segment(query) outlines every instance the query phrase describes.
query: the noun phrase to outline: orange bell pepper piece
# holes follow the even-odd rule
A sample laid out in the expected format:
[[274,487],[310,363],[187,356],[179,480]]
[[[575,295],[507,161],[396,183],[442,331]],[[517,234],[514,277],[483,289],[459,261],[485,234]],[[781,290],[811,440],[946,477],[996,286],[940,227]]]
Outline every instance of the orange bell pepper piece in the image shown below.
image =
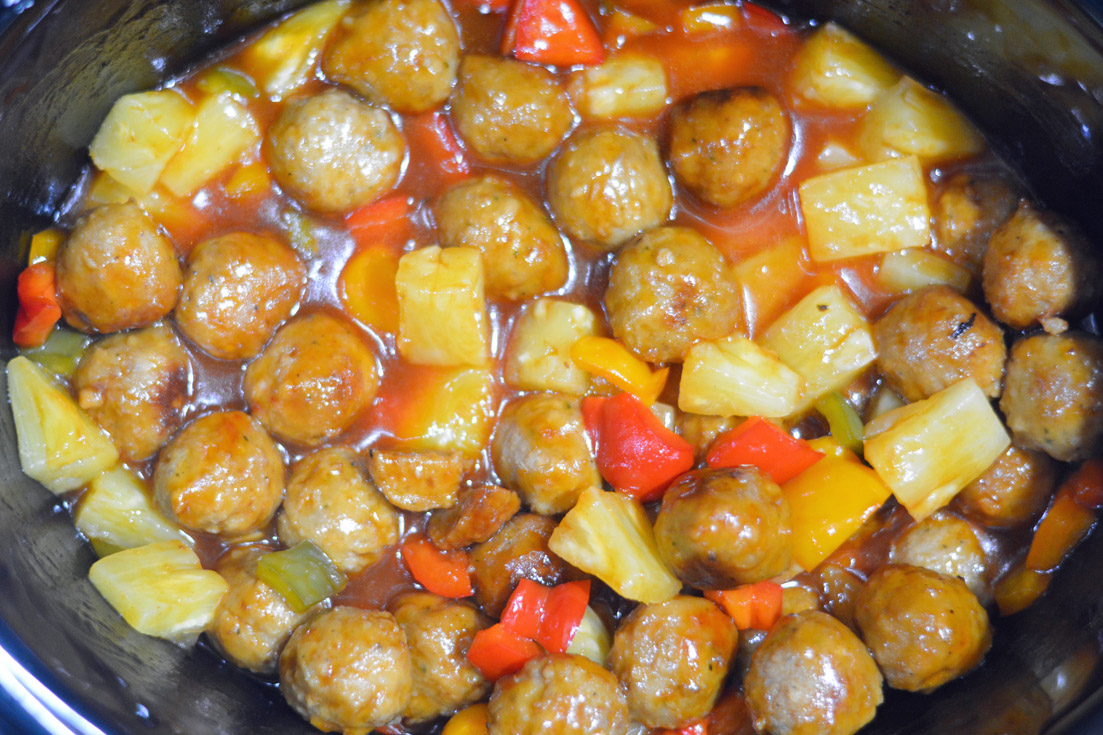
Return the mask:
[[577,367],[604,378],[622,390],[631,393],[648,405],[655,403],[665,386],[669,372],[668,368],[652,372],[648,364],[637,357],[617,341],[609,338],[592,336],[586,336],[577,340],[571,347],[571,358]]
[[61,312],[56,293],[56,276],[54,264],[50,262],[40,262],[26,268],[18,277],[17,292],[19,305],[14,324],[13,340],[19,347],[36,347],[43,344],[61,316]]
[[1026,568],[1041,572],[1048,572],[1056,568],[1088,533],[1094,524],[1103,501],[1103,460],[1090,460],[1083,464],[1063,482],[1046,513],[1037,525],[1025,562]]
[[753,584],[743,585],[730,590],[710,590],[705,592],[705,597],[720,606],[733,620],[740,631],[749,629],[770,630],[781,616],[783,600],[783,591],[781,586],[771,581],[762,581]]
[[531,659],[541,655],[540,647],[533,641],[515,633],[499,623],[476,633],[468,649],[467,658],[487,679],[494,681],[519,670]]

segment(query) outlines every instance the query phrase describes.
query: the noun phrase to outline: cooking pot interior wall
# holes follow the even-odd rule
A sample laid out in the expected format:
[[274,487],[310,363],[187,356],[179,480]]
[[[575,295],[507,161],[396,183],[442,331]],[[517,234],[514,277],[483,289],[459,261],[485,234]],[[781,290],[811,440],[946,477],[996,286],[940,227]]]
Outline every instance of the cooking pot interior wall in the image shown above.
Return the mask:
[[[291,734],[314,732],[287,708],[279,695],[201,650],[188,651],[133,633],[97,595],[85,578],[93,554],[75,539],[69,517],[46,492],[20,474],[10,411],[0,411],[0,591],[0,641],[28,660],[33,672],[110,732]],[[5,359],[15,353],[8,337],[14,312],[14,280],[25,255],[30,233],[44,224],[87,159],[84,150],[115,97],[149,86],[261,21],[303,3],[219,0],[138,3],[119,0],[36,2],[0,45],[0,285],[10,296],[0,315],[1,349]],[[993,142],[1028,175],[1042,201],[1075,217],[1099,238],[1103,223],[1096,215],[1103,182],[1099,135],[1103,130],[1103,60],[1098,51],[1099,31],[1087,27],[1092,44],[1074,34],[1065,16],[1078,17],[1062,3],[978,0],[849,1],[789,0],[780,7],[797,15],[832,15],[864,35],[923,78],[947,89],[994,137]],[[1096,667],[1102,618],[1103,540],[1097,535],[1057,578],[1048,597],[1028,611],[1000,623],[995,651],[981,670],[930,698],[892,694],[873,734],[1037,732],[1050,716],[1054,699],[1061,708],[1086,686],[1098,686]]]

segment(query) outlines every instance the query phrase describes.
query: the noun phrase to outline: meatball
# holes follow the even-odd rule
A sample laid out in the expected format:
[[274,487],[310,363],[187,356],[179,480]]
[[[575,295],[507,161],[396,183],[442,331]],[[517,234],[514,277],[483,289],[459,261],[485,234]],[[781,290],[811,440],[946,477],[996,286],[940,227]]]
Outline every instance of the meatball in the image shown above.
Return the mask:
[[379,372],[375,356],[355,330],[344,321],[322,312],[295,318],[282,327],[264,351],[247,369],[244,381],[244,392],[251,411],[273,434],[285,440],[305,445],[317,445],[339,434],[349,427],[372,402],[379,385]]
[[511,59],[479,55],[464,56],[460,66],[458,83],[452,101],[452,114],[457,128],[464,140],[486,160],[529,164],[549,155],[568,133],[574,122],[574,115],[566,92],[555,77],[546,69]]
[[627,688],[629,713],[633,721],[655,728],[678,729],[710,712],[720,694],[738,639],[738,634],[732,619],[704,598],[679,596],[662,603],[640,605],[622,622],[615,635],[609,658],[610,669]]
[[289,547],[307,539],[324,551],[339,569],[347,574],[354,574],[377,561],[385,549],[397,543],[399,536],[399,515],[376,488],[365,478],[351,451],[343,447],[320,450],[301,459],[293,467],[287,485],[286,496],[277,524],[280,540]]
[[670,126],[669,162],[679,182],[699,198],[719,207],[730,208],[763,194],[784,166],[788,156],[792,127],[778,100],[771,93],[759,88],[740,88],[704,92],[673,109]]
[[1002,331],[970,301],[947,286],[933,286],[913,293],[899,300],[872,328],[878,354],[878,365],[892,388],[910,402],[919,401],[965,378],[972,378],[988,397],[995,399],[1001,392],[1006,352]]
[[258,353],[278,326],[288,318],[298,303],[305,284],[305,267],[294,250],[271,236],[242,232],[235,232],[203,241],[192,250],[175,318],[180,330],[192,341],[217,359],[236,360],[252,358]]
[[777,484],[754,467],[742,466],[735,468],[707,469],[690,472],[674,482],[666,492],[654,527],[656,541],[662,558],[684,583],[700,589],[723,589],[764,580],[786,571],[791,564],[790,509]]
[[437,0],[371,0],[343,18],[322,60],[322,70],[329,79],[349,86],[370,100],[385,104],[402,113],[423,112],[439,106],[449,95],[459,66],[460,40],[457,30],[446,8]]
[[702,461],[705,457],[713,442],[722,434],[734,428],[738,421],[733,417],[709,416],[685,412],[677,412],[677,433],[693,446],[696,460]]
[[171,328],[161,324],[99,340],[87,349],[72,377],[72,387],[79,405],[110,435],[123,461],[136,462],[151,457],[180,427],[184,410],[191,394],[192,363]]
[[979,273],[990,234],[1017,208],[1018,196],[1002,179],[960,174],[950,179],[939,193],[932,206],[932,222],[935,234],[935,247],[975,273]]
[[69,237],[61,246],[55,259],[58,302],[66,321],[76,329],[91,333],[108,333],[152,324],[171,312],[177,300],[183,276],[172,244],[147,214],[135,203],[101,205],[79,219]]
[[625,735],[630,720],[624,693],[613,674],[582,656],[562,654],[553,654],[530,660],[520,671],[499,681],[489,702],[487,723],[489,735],[542,735],[552,731],[558,735]]
[[871,720],[883,700],[882,677],[866,647],[847,627],[826,613],[809,610],[782,619],[754,653],[743,687],[756,730],[774,735],[851,735]]
[[446,193],[436,207],[437,227],[441,245],[445,247],[472,247],[482,251],[487,294],[491,299],[520,300],[563,287],[569,274],[569,262],[560,234],[537,205],[515,186],[500,178],[489,176],[465,180]]
[[563,151],[548,168],[547,193],[550,206],[559,223],[573,238],[590,243],[604,250],[613,250],[643,231],[662,224],[669,216],[673,201],[672,189],[654,141],[637,133],[614,127],[599,127],[576,135],[566,145]]
[[1012,327],[1023,329],[1049,318],[1075,314],[1096,299],[1100,293],[1100,264],[1089,243],[1050,213],[1040,211],[1024,201],[1013,216],[992,233],[983,261],[982,282],[985,297],[996,319]]
[[391,723],[401,716],[411,698],[413,679],[411,658],[404,632],[390,613],[342,606],[318,615],[295,630],[280,656],[279,665],[281,688],[289,704],[319,729],[362,732]]
[[1103,433],[1103,340],[1086,334],[1041,335],[1018,340],[1011,349],[1004,392],[999,404],[1016,445],[1025,449],[1041,449],[1056,459],[1069,462],[1083,460],[1098,452]]
[[413,666],[413,683],[412,696],[404,712],[405,720],[416,723],[450,714],[485,697],[490,692],[492,684],[466,658],[467,651],[476,633],[489,626],[491,621],[467,603],[446,599],[430,593],[418,592],[402,596],[393,609],[394,617],[405,633]]
[[1044,453],[1036,450],[1024,450],[1011,445],[979,478],[965,487],[954,499],[963,512],[990,527],[1011,527],[1023,525],[1038,518],[1047,506],[1057,483],[1057,463]]
[[230,551],[219,560],[217,570],[228,583],[229,588],[220,601],[212,625],[208,629],[211,640],[223,655],[236,665],[265,676],[277,674],[279,653],[295,628],[309,618],[313,610],[296,613],[280,594],[256,577],[256,562],[267,552],[264,548],[244,547]]
[[973,594],[981,601],[991,598],[989,566],[987,556],[975,531],[969,522],[947,513],[937,513],[912,526],[894,541],[890,556],[891,562],[926,568],[962,580]]
[[856,599],[855,620],[889,686],[909,691],[930,691],[969,671],[979,664],[991,645],[992,633],[987,613],[963,581],[932,570],[906,565],[888,565],[880,569],[869,578]]
[[363,102],[342,90],[330,89],[319,94],[289,103],[269,129],[265,142],[265,151],[272,173],[281,187],[310,209],[325,213],[340,213],[368,204],[394,187],[401,173],[405,152],[405,142],[387,112]]
[[458,501],[463,476],[474,464],[472,460],[458,452],[442,452],[426,450],[416,451],[394,450],[375,447],[370,450],[368,469],[372,480],[390,503],[405,510],[422,511],[453,507]]
[[615,337],[648,362],[681,362],[687,349],[697,340],[720,338],[731,334],[737,325],[741,307],[740,292],[731,269],[721,253],[707,240],[694,230],[682,227],[662,227],[646,233],[618,254],[612,267],[604,299],[611,329]]
[[457,504],[451,508],[435,511],[430,514],[427,529],[428,536],[435,546],[445,550],[461,548],[486,541],[493,537],[504,524],[520,510],[520,497],[513,491],[493,485],[478,485],[461,490]]
[[155,499],[164,513],[189,529],[238,538],[256,535],[266,527],[280,505],[284,488],[284,466],[280,451],[255,419],[240,411],[223,411],[206,415],[189,423],[171,440],[159,454],[153,477]]
[[498,421],[491,446],[494,468],[505,486],[517,490],[524,502],[535,512],[546,515],[563,513],[572,508],[583,490],[592,486],[601,486],[601,477],[590,449],[578,402],[570,397],[547,393],[538,393],[522,397],[507,405]]

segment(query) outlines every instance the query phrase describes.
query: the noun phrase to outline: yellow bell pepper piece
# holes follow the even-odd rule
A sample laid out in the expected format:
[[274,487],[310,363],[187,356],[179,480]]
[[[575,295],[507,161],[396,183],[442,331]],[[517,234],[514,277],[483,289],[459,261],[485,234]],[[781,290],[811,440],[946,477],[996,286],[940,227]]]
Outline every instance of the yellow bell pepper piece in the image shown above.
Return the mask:
[[655,402],[665,386],[669,371],[667,368],[652,372],[648,364],[634,355],[616,340],[604,337],[586,336],[576,341],[571,348],[571,357],[575,365],[612,383],[622,390],[633,394],[648,406]]
[[488,707],[486,703],[479,703],[468,707],[458,712],[449,719],[442,731],[441,735],[487,735],[487,715]]
[[354,317],[371,328],[390,333],[397,332],[399,308],[395,282],[400,258],[388,248],[375,247],[360,250],[354,253],[345,266],[340,279],[339,293],[345,306]]
[[891,492],[874,470],[862,463],[854,453],[844,448],[828,436],[808,442],[813,448],[824,453],[824,458],[782,486],[782,493],[790,505],[794,560],[805,570],[811,570],[832,553],[858,529],[868,517],[886,501]]
[[32,235],[28,258],[28,265],[33,265],[37,263],[54,260],[57,252],[64,239],[63,233],[58,228],[49,228]]

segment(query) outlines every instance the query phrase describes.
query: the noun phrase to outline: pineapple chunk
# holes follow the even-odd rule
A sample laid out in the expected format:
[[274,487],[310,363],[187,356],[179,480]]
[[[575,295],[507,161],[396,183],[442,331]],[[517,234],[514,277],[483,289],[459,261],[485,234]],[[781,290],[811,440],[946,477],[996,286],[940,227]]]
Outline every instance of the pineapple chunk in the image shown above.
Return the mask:
[[787,304],[790,295],[808,277],[801,263],[804,251],[804,243],[802,237],[787,237],[779,243],[744,260],[735,267],[736,278],[742,289],[747,323],[753,334],[773,321]]
[[81,498],[74,517],[75,526],[86,538],[98,540],[119,548],[134,548],[158,541],[181,540],[190,544],[191,540],[179,527],[169,521],[153,506],[150,497],[141,480],[128,469],[119,466],[98,476],[91,481],[88,492]]
[[660,559],[651,524],[642,506],[635,500],[623,494],[590,487],[583,491],[574,507],[566,514],[550,537],[548,544],[552,551],[573,566],[600,579],[624,598],[646,603],[657,603],[670,599],[680,591],[681,583]]
[[474,248],[458,247],[442,249],[436,245],[409,252],[400,259],[396,279],[399,313],[398,351],[413,364],[444,366],[482,366],[487,364],[489,356],[489,334],[484,292],[484,275],[480,251]]
[[933,285],[946,285],[962,293],[968,288],[971,278],[969,271],[947,259],[925,249],[913,248],[889,253],[882,256],[877,276],[879,285],[892,293],[903,293]]
[[913,79],[905,77],[877,98],[861,123],[858,142],[870,162],[893,157],[915,155],[928,165],[979,153],[984,147],[983,139],[973,126],[945,97],[924,87]]
[[94,563],[89,572],[90,581],[113,608],[138,632],[171,640],[182,645],[189,645],[212,623],[218,604],[228,588],[227,582],[216,572],[203,569],[195,552],[179,540],[169,540],[117,552]]
[[763,335],[761,343],[804,379],[803,399],[796,410],[803,410],[822,395],[845,387],[876,359],[877,354],[868,322],[837,285],[827,285],[814,290],[772,324]]
[[504,376],[507,383],[519,389],[556,392],[572,395],[584,395],[590,387],[590,374],[575,365],[571,357],[571,347],[579,338],[598,335],[598,321],[593,311],[582,305],[550,299],[542,298],[526,309],[518,320],[506,358]]
[[810,257],[817,263],[927,245],[930,241],[930,215],[923,172],[915,156],[870,165],[833,171],[805,181],[799,187],[801,207],[807,231]]
[[282,100],[305,83],[311,76],[316,62],[322,51],[329,33],[343,16],[352,0],[326,0],[312,5],[292,15],[270,30],[247,48],[244,54],[244,62],[255,72],[254,78],[268,97],[276,101]]
[[58,494],[79,488],[118,462],[118,452],[108,437],[75,402],[67,391],[53,381],[43,369],[26,357],[20,356],[11,360],[7,367],[8,388],[17,437],[21,464],[24,473]]
[[828,23],[810,35],[796,56],[791,81],[795,95],[800,99],[831,108],[846,109],[866,107],[901,76],[879,53],[836,24]]
[[185,197],[193,194],[213,178],[240,160],[244,153],[255,146],[261,138],[257,124],[247,109],[228,92],[217,96],[207,97],[199,104],[194,122],[181,150],[169,161],[160,178],[161,183],[176,196]]
[[448,369],[438,371],[418,383],[417,392],[407,398],[400,417],[393,429],[403,448],[416,450],[455,451],[469,457],[475,457],[486,447],[495,419],[496,398],[492,375],[487,369]]
[[917,522],[946,504],[964,487],[981,475],[1009,447],[1010,439],[1002,423],[984,394],[971,378],[966,378],[924,400],[883,414],[865,426],[865,457]]
[[680,14],[683,29],[688,34],[704,34],[722,31],[730,31],[737,30],[743,27],[743,11],[739,6],[725,2],[712,2],[683,9]]
[[844,144],[838,141],[828,140],[815,158],[817,167],[820,171],[826,171],[855,166],[863,162],[860,157]]
[[627,53],[614,56],[599,66],[583,69],[572,75],[569,89],[579,111],[584,117],[602,119],[652,115],[666,106],[668,93],[666,74],[663,64],[656,58],[643,54]]
[[741,336],[731,336],[721,340],[698,342],[689,349],[683,367],[679,389],[678,408],[687,412],[706,415],[783,417],[792,414],[800,404],[803,390],[803,379],[774,355],[753,342]]
[[870,421],[898,408],[905,406],[906,404],[902,398],[886,385],[882,384],[877,390],[870,402],[867,410],[869,421]]
[[579,627],[576,631],[566,651],[571,654],[582,655],[601,666],[605,665],[612,643],[612,638],[602,619],[591,607],[587,606]]
[[94,137],[89,150],[92,159],[98,168],[109,173],[112,177],[137,195],[145,194],[151,190],[167,164],[180,148],[195,118],[196,112],[191,103],[175,90],[161,90],[125,95],[116,101]]

